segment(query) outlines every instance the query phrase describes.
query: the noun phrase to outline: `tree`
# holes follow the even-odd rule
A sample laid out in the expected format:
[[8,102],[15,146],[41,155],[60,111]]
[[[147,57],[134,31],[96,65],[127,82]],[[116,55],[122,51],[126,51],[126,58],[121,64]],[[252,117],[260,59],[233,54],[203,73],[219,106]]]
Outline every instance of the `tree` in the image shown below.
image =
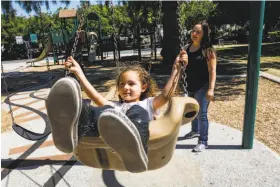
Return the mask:
[[[32,12],[30,11],[35,11],[38,15],[41,6],[44,4],[46,6],[47,10],[49,10],[49,6],[50,2],[49,0],[44,0],[46,1],[14,1],[17,3],[28,13]],[[12,13],[13,11],[15,14],[16,10],[12,7],[12,1],[1,1],[1,7],[4,14]],[[61,0],[60,2],[66,4],[64,5],[69,5],[70,3],[70,1]],[[58,2],[55,0],[50,1],[54,4],[55,4]]]
[[280,1],[266,1],[265,7],[264,24],[265,24],[264,35],[267,35],[269,31],[273,31],[280,30],[280,13],[278,9],[279,9],[280,5]]
[[[100,17],[102,29],[102,35],[110,35],[113,33],[117,33],[118,31],[118,27],[119,29],[122,24],[124,25],[129,24],[131,23],[131,19],[127,16],[127,5],[122,5],[124,6],[117,5],[113,7],[112,7],[109,5],[107,6],[93,5],[89,7],[89,11],[87,12],[94,12]],[[91,22],[89,26],[92,28],[90,29],[96,29],[97,21],[95,22]],[[113,21],[114,23],[114,24],[117,29],[115,30],[113,30]],[[113,20],[114,18],[114,22]]]
[[4,17],[2,18],[1,16],[2,20],[3,18],[6,20],[8,20],[9,17],[14,18],[16,14],[16,10],[12,7],[12,2],[10,1],[1,1],[1,8],[4,15]]
[[181,4],[180,9],[180,19],[182,19],[182,23],[184,23],[184,26],[189,30],[197,23],[200,21],[205,20],[209,20],[209,18],[215,16],[217,13],[216,8],[217,6],[218,5],[210,1],[189,1]]
[[[43,21],[42,25],[48,25],[52,22],[49,18],[49,14],[47,13],[42,13],[41,17],[36,16],[30,20],[32,22],[24,22],[22,17],[19,22],[17,22],[17,25],[14,25],[16,31],[16,29],[22,30],[24,26],[26,27],[27,24],[31,28],[25,29],[25,32],[19,32],[17,33],[13,31],[12,30],[9,26],[9,22],[13,21],[12,22],[11,24],[15,21],[19,21],[17,20],[13,20],[11,19],[15,19],[16,10],[12,7],[12,1],[1,1],[1,7],[3,12],[3,16],[1,15],[2,21],[1,19],[2,24],[2,31],[4,31],[4,34],[1,34],[2,39],[0,44],[5,43],[11,43],[12,39],[11,37],[12,37],[16,36],[13,34],[21,35],[25,35],[30,32],[35,33],[39,33],[37,29],[41,29],[44,30],[41,25],[38,25],[39,19],[45,18],[48,21]],[[41,6],[44,4],[48,10],[49,8],[49,0],[44,0],[46,1],[14,1],[17,3],[28,13],[32,11],[34,11],[38,14],[40,14]],[[64,1],[59,1],[67,5],[69,5],[70,1]],[[56,4],[56,0],[54,0],[50,1],[54,4]],[[9,36],[6,36],[5,33],[9,33]],[[3,29],[3,24],[7,26]],[[4,41],[2,43],[2,41],[4,37]],[[17,26],[21,26],[22,27],[17,27]]]
[[166,65],[172,65],[176,57],[180,50],[179,32],[177,11],[178,5],[177,1],[163,1],[162,3],[163,17],[163,34],[164,32],[163,41],[163,48],[161,53],[163,57],[163,64]]
[[26,29],[27,20],[25,18],[21,17],[15,17],[13,18],[9,17],[5,19],[5,15],[2,14],[1,17],[1,32],[1,45],[5,45],[5,48],[7,48],[8,44],[10,44],[14,43],[15,39],[15,36],[19,36],[25,34],[26,34],[27,30]]
[[[235,32],[239,33],[236,35],[242,36],[249,30],[250,16],[250,1],[214,1],[215,4],[217,4],[217,12],[213,17],[212,15],[210,21],[211,19],[212,25],[213,23],[218,27],[219,27],[224,24],[235,25],[239,25],[239,29]],[[275,28],[276,23],[277,25],[277,21],[280,17],[280,13],[278,10],[280,5],[280,1],[266,1],[265,4],[264,25],[265,25],[264,30],[264,35],[267,35],[269,31],[273,31]]]
[[243,25],[247,22],[248,22],[250,14],[250,2],[248,1],[220,1],[218,2],[214,1],[217,5],[217,13],[213,16],[211,17],[211,21],[217,25],[218,26],[220,26],[224,24],[234,24]]

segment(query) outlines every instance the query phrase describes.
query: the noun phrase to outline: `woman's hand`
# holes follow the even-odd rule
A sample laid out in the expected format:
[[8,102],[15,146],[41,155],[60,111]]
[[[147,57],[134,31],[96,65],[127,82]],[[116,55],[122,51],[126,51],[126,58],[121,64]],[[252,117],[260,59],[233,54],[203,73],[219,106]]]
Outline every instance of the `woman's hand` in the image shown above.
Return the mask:
[[173,68],[178,69],[176,70],[180,71],[182,67],[182,64],[185,68],[188,64],[188,56],[185,50],[181,50],[179,54],[175,60]]
[[214,89],[209,88],[206,94],[206,98],[208,102],[209,101],[210,103],[210,101],[214,101]]
[[82,73],[83,75],[83,72],[80,66],[76,61],[77,60],[74,60],[72,56],[70,56],[66,59],[68,60],[65,62],[65,68],[69,70],[69,71],[73,73],[77,76],[81,75]]

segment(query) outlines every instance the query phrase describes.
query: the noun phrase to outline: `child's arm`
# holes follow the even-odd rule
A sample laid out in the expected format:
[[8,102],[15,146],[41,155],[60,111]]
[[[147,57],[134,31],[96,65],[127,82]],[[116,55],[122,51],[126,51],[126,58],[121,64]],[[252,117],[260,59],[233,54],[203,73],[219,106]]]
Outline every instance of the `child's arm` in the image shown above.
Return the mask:
[[182,50],[175,60],[174,63],[172,71],[168,81],[165,86],[162,93],[154,98],[153,103],[154,110],[156,110],[163,106],[163,105],[167,103],[170,98],[174,93],[178,83],[181,76],[181,63],[182,61],[185,67],[188,63],[188,58],[187,54],[185,50]]
[[65,68],[74,73],[77,78],[79,79],[81,84],[84,89],[84,90],[87,95],[97,106],[112,105],[112,102],[109,101],[100,94],[97,91],[90,83],[85,76],[79,64],[74,60],[72,56],[70,56],[65,63]]

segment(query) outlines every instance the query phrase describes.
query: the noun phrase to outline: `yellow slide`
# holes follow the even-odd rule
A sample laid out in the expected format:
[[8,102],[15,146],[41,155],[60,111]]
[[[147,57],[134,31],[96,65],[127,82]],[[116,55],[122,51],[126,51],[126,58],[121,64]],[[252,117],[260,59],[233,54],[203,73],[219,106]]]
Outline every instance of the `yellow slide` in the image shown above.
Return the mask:
[[39,56],[39,58],[38,56],[35,60],[27,62],[28,63],[32,63],[40,61],[44,59],[52,49],[52,47],[51,36],[48,36],[48,40],[46,48],[45,48]]

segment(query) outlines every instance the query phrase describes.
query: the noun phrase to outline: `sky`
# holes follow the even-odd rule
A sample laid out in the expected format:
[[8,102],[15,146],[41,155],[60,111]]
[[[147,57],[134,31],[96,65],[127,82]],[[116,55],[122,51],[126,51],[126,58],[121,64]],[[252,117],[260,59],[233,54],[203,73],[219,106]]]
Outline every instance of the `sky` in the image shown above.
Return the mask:
[[[49,6],[49,10],[46,10],[46,8],[44,4],[42,7],[42,12],[54,12],[60,7],[64,8],[66,5],[59,2],[59,0],[57,0],[57,4],[53,4],[50,0]],[[16,9],[17,13],[18,16],[22,16],[27,17],[30,15],[35,15],[35,12],[33,11],[29,13],[27,13],[21,8],[19,4],[14,1],[13,0],[12,6],[13,4],[14,9]],[[68,6],[67,9],[77,9],[78,6],[80,6],[80,1],[78,0],[72,0]],[[90,4],[94,4],[94,1],[90,1]]]

